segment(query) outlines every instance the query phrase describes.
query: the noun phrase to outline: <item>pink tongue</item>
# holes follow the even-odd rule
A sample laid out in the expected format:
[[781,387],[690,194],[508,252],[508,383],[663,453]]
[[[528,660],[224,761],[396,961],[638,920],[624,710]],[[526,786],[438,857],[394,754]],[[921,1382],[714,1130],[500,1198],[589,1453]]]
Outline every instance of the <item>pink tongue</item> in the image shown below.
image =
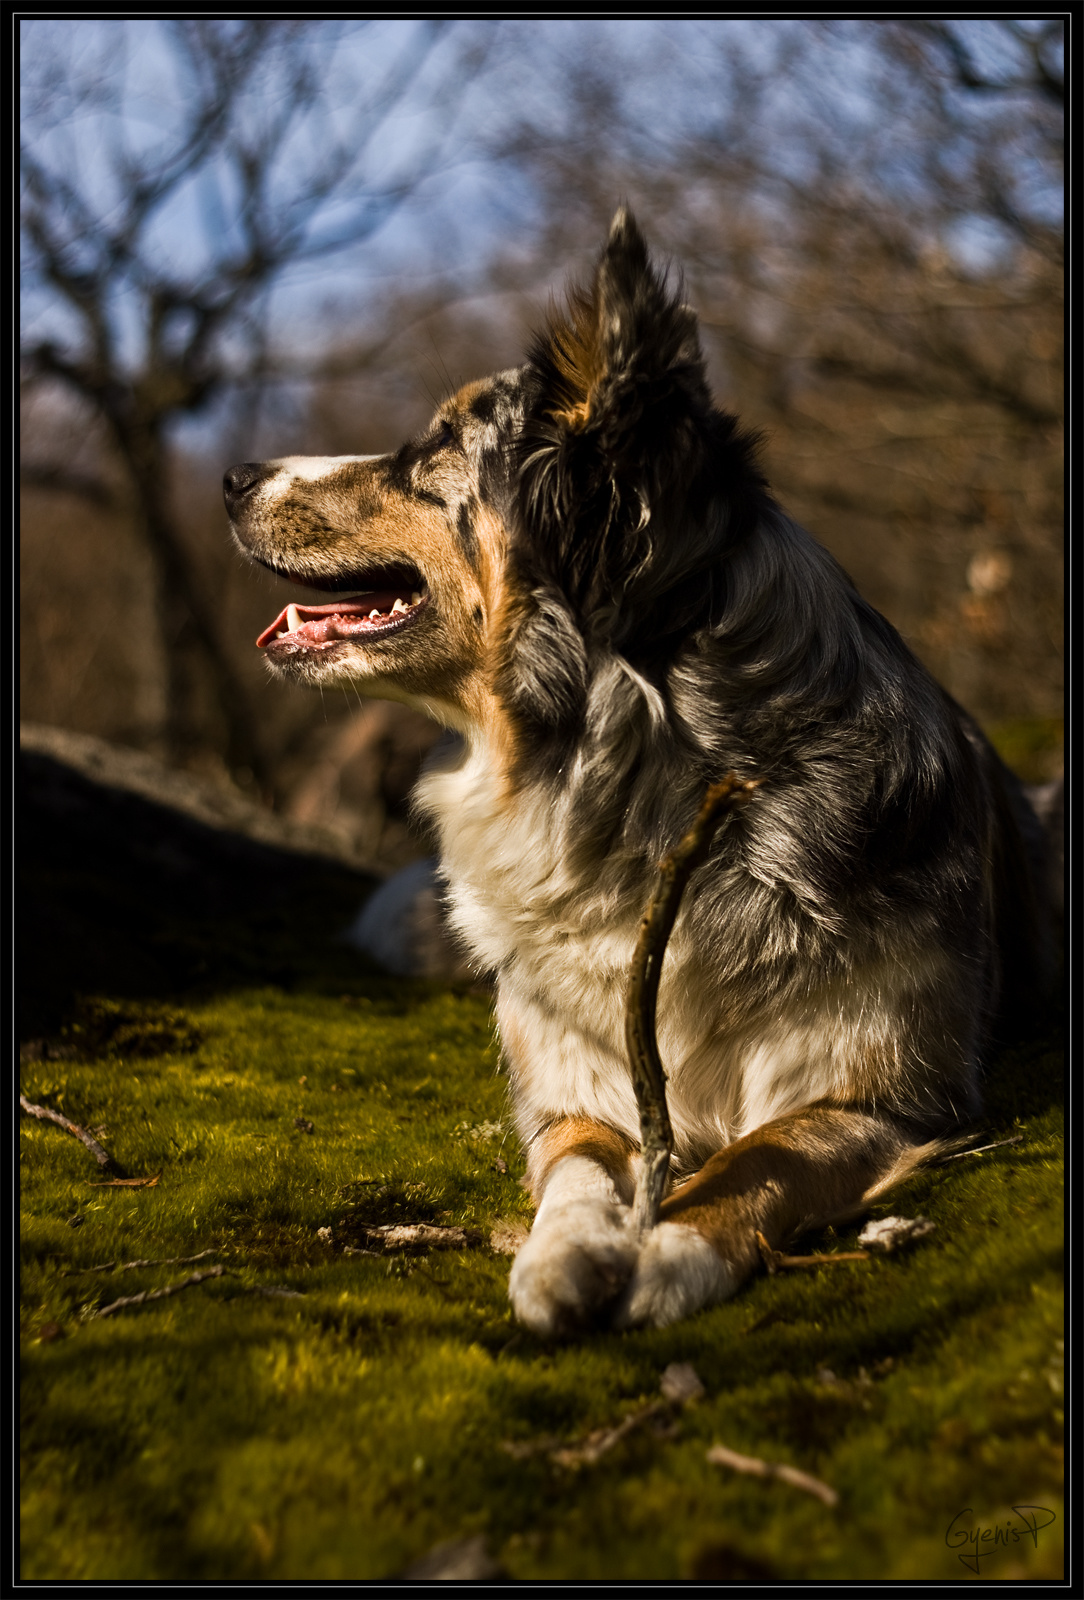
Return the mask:
[[[400,597],[398,590],[367,594],[351,601],[343,601],[321,606],[295,606],[302,624],[312,623],[321,625],[305,632],[305,638],[315,642],[324,642],[328,639],[340,636],[333,622],[326,620],[340,617],[354,619],[354,628],[346,631],[356,631],[357,622],[367,618],[374,609],[383,614],[389,614],[396,598]],[[256,640],[257,647],[262,648],[287,631],[288,606]],[[404,603],[409,603],[409,595],[403,595]]]

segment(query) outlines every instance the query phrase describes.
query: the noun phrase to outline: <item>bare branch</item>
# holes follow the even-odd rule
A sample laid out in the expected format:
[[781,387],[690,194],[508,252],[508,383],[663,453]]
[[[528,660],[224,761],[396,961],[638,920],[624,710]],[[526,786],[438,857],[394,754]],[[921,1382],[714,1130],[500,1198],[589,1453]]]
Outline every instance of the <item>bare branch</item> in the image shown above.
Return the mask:
[[633,1225],[641,1234],[655,1225],[669,1173],[673,1142],[665,1095],[665,1074],[658,1053],[655,1031],[656,1003],[664,953],[688,879],[708,855],[717,826],[727,812],[747,800],[758,786],[757,780],[743,780],[732,772],[708,789],[694,823],[684,837],[659,864],[657,884],[640,926],[626,1001],[626,1039],[640,1119],[642,1158],[633,1206]]
[[1064,80],[1044,58],[1043,46],[1061,36],[1063,26],[1055,21],[1040,33],[1024,29],[1010,18],[1005,20],[1004,31],[1022,46],[1032,70],[1005,74],[985,73],[976,62],[963,39],[949,22],[924,19],[918,19],[897,25],[914,29],[937,47],[948,62],[956,84],[965,90],[985,95],[1018,93],[1036,89],[1060,108],[1064,106]]
[[779,1270],[808,1268],[869,1259],[869,1251],[823,1253],[795,1256],[773,1249],[762,1232],[756,1230],[755,1237],[762,1260],[769,1275],[775,1275]]
[[941,1164],[988,1152],[992,1150],[1020,1144],[1024,1141],[1024,1135],[1017,1135],[1004,1140],[955,1152],[942,1158]]
[[101,1168],[115,1171],[119,1170],[113,1160],[98,1142],[84,1129],[50,1108],[31,1103],[24,1095],[20,1094],[20,1104],[23,1111],[41,1120],[50,1121],[77,1137],[92,1153]]
[[717,1444],[709,1449],[706,1458],[710,1462],[744,1474],[782,1481],[813,1496],[829,1507],[837,1506],[839,1499],[837,1492],[824,1482],[785,1463],[774,1463],[740,1454],[725,1446]]
[[223,1265],[218,1265],[196,1273],[179,1282],[156,1290],[147,1290],[133,1296],[123,1297],[92,1313],[93,1319],[101,1319],[115,1314],[123,1310],[134,1308],[170,1297],[210,1280],[226,1276],[229,1270]]
[[65,1270],[60,1276],[76,1276],[104,1272],[122,1272],[155,1267],[163,1265],[192,1264],[220,1252],[214,1249],[209,1249],[189,1257],[148,1259],[135,1260],[119,1265],[113,1261],[87,1268]]

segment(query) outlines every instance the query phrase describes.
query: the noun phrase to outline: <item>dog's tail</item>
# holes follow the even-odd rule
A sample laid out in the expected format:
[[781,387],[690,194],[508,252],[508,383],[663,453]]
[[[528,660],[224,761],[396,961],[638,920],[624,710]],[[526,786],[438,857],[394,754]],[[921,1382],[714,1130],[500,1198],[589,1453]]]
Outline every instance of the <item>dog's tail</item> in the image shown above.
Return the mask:
[[801,1234],[828,1226],[846,1225],[863,1215],[870,1207],[922,1169],[934,1165],[974,1147],[982,1135],[980,1130],[973,1129],[968,1132],[934,1138],[919,1144],[906,1144],[897,1151],[889,1164],[855,1202],[831,1214],[806,1217],[790,1236],[796,1240]]
[[923,1168],[936,1164],[945,1159],[964,1152],[976,1144],[981,1135],[974,1131],[953,1136],[936,1138],[919,1145],[907,1147],[899,1153],[889,1168],[864,1192],[859,1206],[852,1215],[857,1215]]

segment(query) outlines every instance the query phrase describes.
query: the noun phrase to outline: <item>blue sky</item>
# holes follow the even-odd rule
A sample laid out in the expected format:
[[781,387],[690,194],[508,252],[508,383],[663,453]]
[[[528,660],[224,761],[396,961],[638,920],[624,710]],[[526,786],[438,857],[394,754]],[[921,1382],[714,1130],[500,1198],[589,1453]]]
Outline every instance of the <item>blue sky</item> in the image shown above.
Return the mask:
[[[273,291],[273,320],[283,342],[309,343],[327,301],[374,294],[387,286],[421,285],[451,270],[464,287],[476,281],[494,250],[530,243],[536,196],[507,149],[520,119],[527,116],[541,140],[563,137],[568,110],[561,91],[570,73],[595,68],[617,95],[633,158],[637,142],[670,149],[725,117],[731,91],[718,59],[723,45],[735,53],[732,83],[765,74],[774,159],[797,175],[808,157],[800,132],[803,117],[834,123],[840,163],[847,161],[848,143],[878,134],[884,142],[886,182],[907,183],[906,170],[891,171],[892,129],[878,127],[883,113],[864,24],[844,25],[828,42],[805,20],[635,20],[458,22],[438,38],[405,96],[357,161],[356,186],[379,188],[421,161],[423,177],[414,196],[360,247],[287,270]],[[23,22],[24,133],[39,155],[90,199],[90,211],[106,225],[124,192],[126,164],[174,139],[192,92],[174,36],[161,20],[87,20]],[[426,22],[388,18],[374,23],[324,22],[315,31],[319,88],[312,112],[295,127],[275,177],[284,192],[297,186],[337,136],[349,139],[359,106],[424,36]],[[225,167],[210,161],[155,214],[146,239],[155,256],[183,276],[194,276],[236,234],[236,195]],[[945,241],[976,266],[995,255],[1001,239],[989,219],[959,217]],[[54,297],[28,276],[23,308],[30,337],[64,336],[67,321]],[[250,86],[244,114],[254,140],[277,110],[277,79],[271,74]],[[964,25],[969,45],[979,60],[996,65],[1000,47],[995,25],[981,20]],[[132,283],[114,306],[122,338],[136,352],[140,322]],[[327,207],[319,226],[332,231],[349,207]],[[774,61],[789,47],[794,55],[786,75],[770,79]],[[50,69],[60,62],[65,75],[42,100]],[[473,70],[457,63],[474,54]]]

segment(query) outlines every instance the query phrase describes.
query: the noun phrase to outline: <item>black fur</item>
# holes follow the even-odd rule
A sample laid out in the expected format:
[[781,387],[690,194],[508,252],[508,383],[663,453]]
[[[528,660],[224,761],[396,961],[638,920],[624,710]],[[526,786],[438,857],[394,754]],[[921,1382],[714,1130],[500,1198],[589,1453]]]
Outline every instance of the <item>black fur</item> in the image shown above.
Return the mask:
[[[710,403],[693,315],[665,285],[628,213],[619,213],[599,265],[592,294],[574,298],[569,317],[536,340],[523,379],[526,414],[513,443],[512,554],[523,594],[499,682],[509,706],[532,726],[523,782],[558,773],[570,807],[569,848],[586,861],[614,851],[652,862],[691,817],[704,785],[729,769],[764,781],[756,802],[731,824],[691,906],[705,940],[727,925],[731,964],[758,969],[749,991],[762,1000],[764,984],[791,1000],[815,971],[822,982],[878,955],[902,961],[933,943],[949,947],[959,964],[960,1003],[943,1022],[961,1033],[956,1082],[910,1083],[903,1111],[926,1115],[973,1101],[972,1068],[998,1002],[1019,1015],[1022,997],[1042,993],[1045,969],[1041,915],[1020,839],[1023,795],[974,725],[936,685],[887,621],[863,600],[834,560],[774,504],[757,464],[754,439]],[[633,670],[616,684],[608,668],[616,658]],[[592,681],[605,671],[606,694],[592,697]]]

